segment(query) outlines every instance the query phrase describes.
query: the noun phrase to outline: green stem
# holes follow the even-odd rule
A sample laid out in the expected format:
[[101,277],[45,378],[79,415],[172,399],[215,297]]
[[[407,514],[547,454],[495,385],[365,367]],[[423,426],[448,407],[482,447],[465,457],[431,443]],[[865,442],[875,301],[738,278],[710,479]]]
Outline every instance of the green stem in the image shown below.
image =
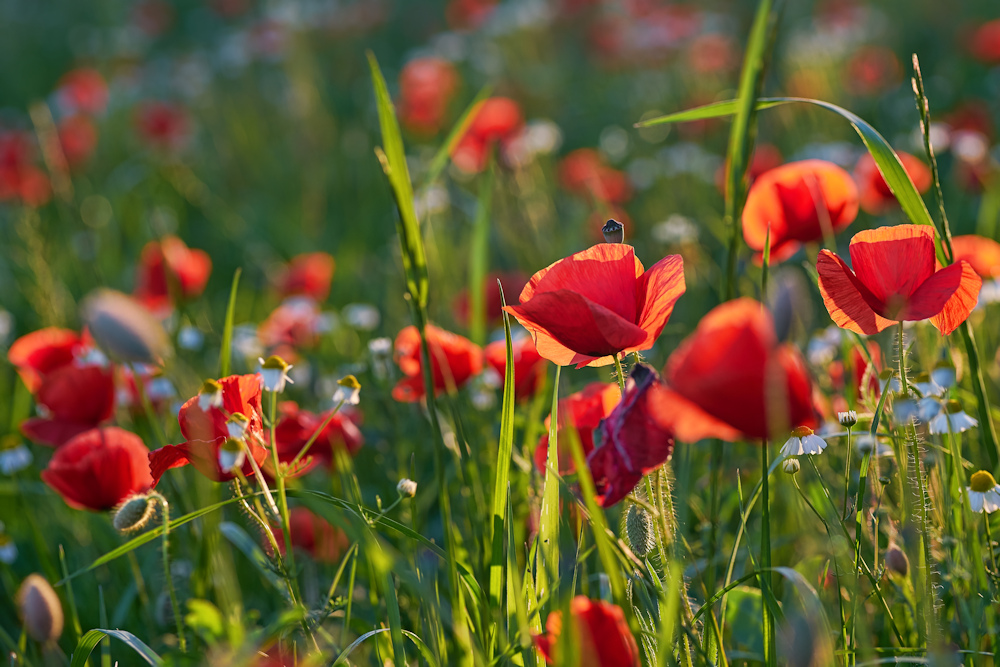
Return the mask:
[[987,539],[987,546],[993,568],[993,576],[997,576],[1000,572],[997,567],[997,563],[991,533],[989,514],[984,512],[984,520]]
[[182,653],[186,652],[186,641],[183,628],[183,614],[178,601],[170,567],[169,548],[169,528],[170,524],[169,511],[169,503],[163,495],[155,491],[150,493],[150,497],[155,499],[159,504],[161,509],[163,526],[162,543],[162,562],[164,570],[164,574],[177,631],[179,648]]
[[307,453],[318,437],[325,429],[342,407],[345,401],[342,399],[328,416],[314,432],[296,455],[288,465],[288,470],[294,470],[297,464]]
[[850,479],[851,467],[853,455],[852,442],[851,444],[852,427],[847,426],[847,438],[846,461],[844,479],[843,511],[841,516],[845,518],[848,516],[848,502]]
[[626,392],[625,383],[625,377],[621,363],[617,353],[613,355],[612,354],[616,370],[618,382],[622,400],[624,397]]
[[280,464],[275,432],[276,428],[276,414],[277,392],[270,390],[269,413],[269,429],[272,460],[275,478],[277,482],[280,507],[281,522],[285,545],[287,569],[289,578],[295,578],[295,569],[290,526],[290,520],[285,483],[285,477]]
[[762,593],[762,611],[764,651],[765,663],[770,667],[775,667],[777,663],[775,649],[775,622],[767,598],[773,596],[772,586],[769,501],[769,449],[766,439],[761,445],[762,457],[762,480],[761,484],[762,522],[760,548],[761,552],[760,563],[760,585]]
[[[900,378],[901,388],[901,394],[905,395],[908,394],[908,386],[905,369],[905,353],[904,330],[904,324],[901,320],[898,325],[898,370]],[[889,387],[887,384],[886,390],[888,391]]]

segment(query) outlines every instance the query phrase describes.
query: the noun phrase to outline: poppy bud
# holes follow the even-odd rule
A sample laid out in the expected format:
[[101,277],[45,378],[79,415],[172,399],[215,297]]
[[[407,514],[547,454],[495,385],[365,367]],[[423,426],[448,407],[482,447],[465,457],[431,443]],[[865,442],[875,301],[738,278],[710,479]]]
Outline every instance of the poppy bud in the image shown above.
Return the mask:
[[141,494],[137,494],[126,499],[114,513],[113,525],[118,532],[129,533],[143,529],[149,522],[155,513],[156,505],[156,498]]
[[895,573],[905,577],[908,572],[909,562],[905,552],[895,545],[891,545],[885,553],[884,559],[889,570]]
[[624,242],[624,226],[619,222],[613,219],[609,219],[602,228],[602,233],[606,243],[612,243],[619,244]]
[[651,516],[643,507],[634,504],[629,507],[625,520],[626,532],[632,551],[641,558],[651,552],[655,546],[655,540],[654,529]]
[[58,639],[62,634],[64,618],[60,601],[56,593],[48,582],[41,576],[37,574],[31,574],[23,581],[17,595],[17,602],[26,633],[35,641],[44,644]]
[[100,289],[88,296],[82,306],[83,319],[96,343],[109,357],[120,361],[161,365],[164,357],[169,356],[170,344],[164,329],[148,310],[127,295],[108,289]]

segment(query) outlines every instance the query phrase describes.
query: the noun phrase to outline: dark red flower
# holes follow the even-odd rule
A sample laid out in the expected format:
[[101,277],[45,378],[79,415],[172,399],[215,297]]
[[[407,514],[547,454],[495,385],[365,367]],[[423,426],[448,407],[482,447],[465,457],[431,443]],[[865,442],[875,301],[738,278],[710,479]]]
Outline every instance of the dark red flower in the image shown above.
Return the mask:
[[760,175],[749,190],[742,218],[744,238],[750,248],[762,255],[770,228],[770,263],[776,263],[787,259],[797,251],[801,244],[821,240],[825,234],[833,235],[850,225],[855,219],[858,209],[858,189],[848,173],[833,163],[820,160],[807,160],[785,164]]
[[563,188],[575,194],[591,198],[597,201],[620,204],[631,198],[631,187],[625,173],[608,166],[596,150],[588,148],[581,148],[570,153],[563,158],[559,166],[559,180]]
[[1000,18],[985,23],[976,29],[968,43],[968,47],[972,55],[983,63],[992,64],[1000,62]]
[[57,97],[61,106],[68,114],[80,114],[97,115],[103,113],[106,107],[108,99],[108,87],[102,75],[96,69],[84,67],[67,72],[57,83]]
[[685,291],[682,259],[678,254],[665,257],[647,271],[635,256],[632,245],[604,243],[558,261],[535,274],[521,292],[519,305],[505,307],[532,334],[539,354],[559,365],[600,366],[613,363],[612,355],[650,349],[672,313],[675,302]]
[[[584,596],[577,596],[570,602],[570,612],[579,642],[577,649],[580,660],[577,667],[640,667],[639,649],[621,608],[613,604],[591,600]],[[558,655],[559,638],[563,630],[563,619],[560,611],[550,612],[546,624],[546,634],[534,637],[535,645],[542,654],[548,664],[563,664]]]
[[278,289],[282,297],[294,296],[299,295],[308,297],[319,303],[325,301],[329,294],[335,269],[335,259],[328,253],[319,251],[297,255],[292,258],[280,274],[277,280]]
[[[294,459],[310,439],[330,416],[331,411],[318,414],[303,410],[293,401],[285,401],[278,405],[279,418],[275,427],[275,435],[278,445],[279,461],[287,463]],[[362,446],[364,439],[349,410],[342,409],[330,418],[330,422],[318,435],[308,451],[306,456],[312,459],[313,464],[321,463],[328,469],[333,469],[335,450],[342,449],[353,457]],[[306,467],[296,473],[299,474],[306,472]],[[268,443],[270,433],[265,433]]]
[[[248,418],[245,440],[257,463],[262,462],[269,452],[260,445],[264,442],[264,435],[261,408],[262,385],[260,375],[234,375],[219,380],[222,393],[222,408],[210,406],[205,409],[199,406],[199,396],[195,396],[184,403],[179,412],[178,417],[181,432],[187,441],[177,445],[167,445],[148,454],[154,487],[166,470],[191,464],[201,473],[213,481],[230,481],[236,473],[223,471],[219,458],[219,450],[228,438],[227,419],[236,412]],[[248,476],[253,474],[252,463],[246,459],[242,471]]]
[[400,74],[400,100],[399,117],[402,124],[411,131],[422,134],[433,134],[440,130],[450,103],[459,83],[458,74],[454,66],[449,61],[435,57],[423,57],[409,61]]
[[22,432],[34,442],[59,447],[78,434],[91,429],[110,419],[114,412],[115,402],[114,372],[112,368],[100,363],[87,363],[83,361],[73,361],[44,374],[35,394],[40,416],[27,419],[21,425]]
[[[898,206],[898,202],[885,181],[876,163],[869,153],[865,153],[860,159],[855,168],[854,176],[859,188],[861,208],[870,214],[877,215]],[[922,194],[928,190],[931,184],[931,174],[929,168],[919,159],[905,152],[898,152],[898,156],[904,168],[917,190]]]
[[[515,400],[520,401],[525,400],[534,396],[537,389],[544,381],[547,363],[536,350],[534,343],[530,337],[526,336],[512,341],[512,349],[514,364],[514,384]],[[501,379],[505,377],[506,367],[506,340],[498,340],[486,346],[484,351],[486,360],[490,367],[499,375]]]
[[181,107],[165,102],[150,101],[141,104],[137,109],[135,120],[135,124],[141,138],[155,148],[163,150],[176,150],[182,147],[188,138],[189,130],[189,124],[187,114]]
[[967,261],[982,278],[995,278],[1000,276],[1000,243],[992,239],[976,235],[962,235],[953,237],[951,242],[955,263]]
[[87,161],[97,145],[98,135],[96,127],[90,118],[80,115],[66,117],[58,124],[58,135],[63,154],[69,167],[78,167]]
[[151,241],[143,248],[137,269],[136,286],[133,292],[134,297],[153,312],[162,313],[169,310],[172,296],[176,298],[190,299],[199,296],[203,291],[211,274],[212,262],[207,253],[201,250],[189,248],[182,240],[174,236],[165,236],[159,241]]
[[[515,271],[511,272],[494,272],[487,275],[483,283],[483,298],[485,306],[486,325],[499,323],[502,319],[502,304],[497,283],[499,281],[506,299],[510,300],[522,290],[528,279],[523,273]],[[456,320],[461,324],[467,326],[470,321],[470,315],[471,301],[468,289],[464,289],[456,298],[453,304],[453,312]]]
[[446,16],[449,26],[454,29],[475,29],[479,27],[487,20],[494,10],[498,0],[450,0],[446,10]]
[[[319,563],[336,563],[350,544],[345,533],[304,507],[295,507],[290,510],[289,515],[290,536],[293,548],[309,554]],[[285,547],[280,526],[274,524],[273,529],[280,552],[284,555]]]
[[779,344],[770,313],[754,299],[742,298],[717,306],[703,318],[696,329],[671,355],[664,369],[664,388],[651,391],[656,412],[664,427],[672,429],[678,441],[691,442],[713,437],[731,441],[743,438],[759,440],[784,436],[794,427],[817,425],[812,400],[812,382],[801,355],[793,346]]
[[31,393],[37,392],[45,375],[72,362],[80,351],[84,344],[80,335],[73,331],[54,327],[48,327],[33,332],[19,338],[9,347],[8,360],[17,370],[23,381]]
[[64,498],[67,504],[74,508],[104,511],[112,509],[132,494],[144,492],[153,486],[149,465],[147,448],[137,435],[116,427],[90,429],[77,435],[55,452],[47,467],[41,474],[41,478]]
[[968,262],[961,261],[941,269],[937,269],[933,228],[925,225],[899,225],[858,232],[850,242],[850,251],[853,270],[839,257],[828,250],[821,251],[817,263],[820,291],[832,319],[838,326],[860,334],[873,335],[900,321],[918,321],[927,319],[945,335],[955,330],[969,315],[977,303],[982,280]]
[[464,135],[457,143],[451,153],[452,162],[462,170],[469,173],[477,173],[485,169],[489,153],[496,145],[502,150],[507,142],[519,132],[523,124],[523,118],[520,107],[514,100],[504,97],[492,97],[481,102],[471,113],[471,120]]
[[51,199],[51,184],[48,177],[43,171],[31,164],[31,143],[27,135],[21,132],[0,132],[0,201],[15,200],[32,207],[42,206]]
[[663,386],[656,372],[647,365],[639,364],[634,367],[626,384],[626,393],[621,401],[600,425],[602,444],[588,455],[588,462],[594,482],[598,501],[605,507],[613,506],[628,495],[648,472],[653,471],[668,460],[673,450],[674,439],[669,420],[658,414],[658,404],[655,395]]
[[294,348],[312,347],[319,342],[320,312],[315,302],[306,297],[294,297],[281,303],[258,327],[258,337],[265,347],[272,348],[287,346]]
[[[483,353],[480,347],[463,337],[427,324],[426,333],[432,368],[433,383],[436,393],[460,387],[472,377],[482,371],[483,363]],[[393,399],[403,402],[417,401],[425,396],[425,390],[422,367],[420,336],[416,326],[409,326],[400,331],[395,341],[395,359],[405,377],[397,383],[392,392]]]
[[[594,448],[594,431],[618,404],[621,397],[617,384],[595,382],[589,384],[582,390],[560,400],[558,406],[559,473],[563,475],[574,473],[575,467],[568,438],[562,431],[570,426],[577,431],[584,457],[588,457]],[[542,435],[536,448],[534,458],[537,469],[544,474],[548,456],[549,430],[551,423],[551,415],[545,421],[546,432]]]

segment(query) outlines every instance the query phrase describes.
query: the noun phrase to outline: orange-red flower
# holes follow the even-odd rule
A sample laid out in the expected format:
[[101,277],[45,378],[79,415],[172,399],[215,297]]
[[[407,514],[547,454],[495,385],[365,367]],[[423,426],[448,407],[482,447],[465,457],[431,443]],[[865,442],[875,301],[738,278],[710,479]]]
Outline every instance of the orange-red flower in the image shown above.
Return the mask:
[[[186,438],[186,442],[176,445],[167,445],[148,454],[154,487],[167,470],[191,464],[201,473],[213,481],[229,481],[235,476],[235,472],[223,470],[219,458],[219,450],[229,437],[227,419],[236,412],[248,418],[245,440],[255,460],[260,464],[269,453],[260,445],[264,440],[261,410],[261,379],[258,374],[229,376],[220,380],[222,399],[222,407],[207,406],[204,410],[199,404],[199,396],[193,397],[184,403],[179,412],[178,419],[182,435]],[[253,474],[252,464],[246,459],[242,472],[248,476]]]
[[98,511],[110,510],[132,494],[148,490],[154,484],[150,474],[147,448],[137,435],[116,427],[89,430],[78,435],[58,449],[41,475],[42,479],[62,496],[68,505],[74,508]]
[[106,107],[108,99],[108,87],[103,77],[97,70],[90,68],[79,68],[66,73],[58,82],[57,97],[60,104],[68,113],[80,113],[94,115],[103,113]]
[[[607,417],[620,401],[620,391],[617,385],[593,381],[582,390],[560,400],[558,406],[558,433],[559,473],[565,475],[575,471],[568,436],[563,430],[570,426],[577,431],[584,457],[588,457],[594,448],[594,431],[603,419]],[[536,448],[534,457],[537,469],[544,473],[548,455],[549,436],[548,432],[551,422],[551,415],[545,421],[546,432],[542,436]]]
[[770,224],[770,262],[775,263],[785,260],[795,253],[803,243],[818,241],[826,234],[835,234],[850,225],[856,217],[858,209],[858,193],[856,185],[848,173],[833,163],[820,160],[806,160],[787,164],[760,175],[750,188],[742,216],[744,238],[750,248],[763,253]]
[[820,291],[832,319],[840,327],[862,334],[873,335],[900,321],[917,321],[929,319],[945,336],[955,330],[968,316],[976,305],[982,280],[966,260],[938,270],[936,262],[933,227],[921,225],[899,225],[863,231],[854,236],[849,246],[853,270],[838,256],[827,250],[821,251],[817,264]]
[[899,61],[894,52],[886,46],[877,45],[860,47],[847,61],[843,75],[844,88],[855,95],[872,95],[883,92],[890,86],[895,85],[901,79],[902,71]]
[[311,347],[318,342],[321,323],[319,309],[314,301],[304,297],[294,297],[282,302],[258,327],[258,337],[264,346],[272,350],[280,346],[288,346],[292,348]]
[[[859,188],[861,208],[868,213],[878,215],[899,205],[870,153],[865,153],[860,159],[855,168],[854,176]],[[899,151],[898,156],[904,168],[919,193],[927,192],[931,184],[931,174],[929,169],[921,160],[910,154]]]
[[613,506],[628,495],[646,474],[661,466],[671,455],[674,445],[674,437],[669,418],[659,412],[657,393],[664,388],[655,371],[644,363],[634,366],[626,385],[626,392],[621,401],[601,424],[602,445],[588,455],[588,464],[594,481],[598,502],[605,507]]
[[292,258],[277,279],[278,290],[283,297],[299,295],[306,296],[318,302],[323,302],[328,297],[335,269],[335,259],[328,253],[319,251],[297,255]]
[[625,174],[607,165],[598,152],[589,148],[582,148],[571,152],[563,158],[559,166],[559,178],[561,186],[570,192],[599,201],[617,204],[627,201],[631,196],[631,187]]
[[[851,349],[851,379],[856,400],[863,400],[865,393],[876,399],[880,396],[880,386],[879,375],[883,367],[880,345],[874,340],[870,338],[867,342],[868,352],[874,363],[874,367],[870,372],[868,360],[860,346],[854,345]],[[842,361],[833,361],[829,367],[829,374],[834,390],[841,391],[845,390],[845,369]],[[838,412],[846,410],[848,405],[843,396],[836,396],[834,402],[834,409]],[[866,374],[869,380],[865,383]]]
[[[436,393],[460,387],[472,377],[483,370],[483,353],[480,347],[463,337],[428,324],[426,332],[431,363],[433,383]],[[420,334],[416,327],[411,325],[400,331],[395,341],[395,359],[404,376],[393,389],[392,395],[395,400],[403,402],[414,402],[425,396],[421,354]]]
[[974,32],[969,43],[969,48],[973,56],[982,62],[989,64],[1000,62],[1000,18],[985,23]]
[[759,440],[784,435],[793,427],[817,425],[812,400],[812,382],[801,355],[793,346],[778,343],[771,314],[754,299],[741,298],[716,307],[703,318],[696,329],[671,355],[664,369],[664,389],[654,389],[652,400],[663,426],[672,430],[677,440],[691,442],[712,437],[730,441],[744,438]]
[[432,134],[441,129],[450,102],[458,85],[459,79],[456,69],[449,61],[435,57],[425,57],[412,60],[400,72],[400,101],[399,118],[403,125],[411,131],[423,134]]
[[[544,380],[547,362],[538,352],[531,337],[526,336],[512,341],[512,349],[514,365],[514,385],[515,399],[519,401],[532,397]],[[498,340],[486,346],[484,351],[486,360],[489,365],[501,378],[505,377],[506,367],[506,340]]]
[[172,296],[176,298],[190,299],[198,296],[203,292],[211,272],[212,262],[207,253],[201,250],[189,248],[182,240],[175,236],[165,236],[159,241],[152,241],[146,244],[142,251],[137,269],[136,285],[132,295],[153,312],[162,313],[169,310]]
[[31,145],[26,134],[18,132],[0,132],[0,201],[17,200],[31,207],[39,207],[48,202],[51,197],[51,184],[47,175],[41,170],[30,163],[31,153]]
[[629,244],[597,244],[597,245],[558,261],[536,273],[521,292],[519,305],[505,307],[532,335],[539,353],[557,365],[600,366],[612,363],[612,355],[650,349],[672,313],[675,302],[685,291],[682,257],[678,255],[666,256],[646,272]]
[[477,173],[485,169],[489,153],[497,144],[502,149],[506,143],[516,135],[523,125],[523,118],[520,107],[514,100],[504,97],[492,97],[483,101],[471,113],[472,119],[464,135],[452,150],[451,157],[455,165],[465,172]]
[[952,238],[951,243],[955,263],[962,261],[968,262],[976,273],[985,278],[995,278],[1000,276],[1000,243],[992,239],[976,235],[961,235]]
[[74,331],[55,327],[48,327],[26,334],[15,341],[10,347],[8,353],[8,360],[17,370],[23,381],[31,393],[35,393],[41,384],[43,376],[56,369],[71,363],[84,346],[83,338]]
[[[577,653],[580,658],[579,667],[639,667],[640,661],[638,646],[629,628],[621,608],[613,604],[591,600],[584,596],[577,596],[570,602],[570,613],[578,640]],[[549,613],[546,623],[546,634],[534,637],[535,645],[545,658],[548,664],[563,664],[558,655],[559,638],[563,630],[563,619],[560,610]]]

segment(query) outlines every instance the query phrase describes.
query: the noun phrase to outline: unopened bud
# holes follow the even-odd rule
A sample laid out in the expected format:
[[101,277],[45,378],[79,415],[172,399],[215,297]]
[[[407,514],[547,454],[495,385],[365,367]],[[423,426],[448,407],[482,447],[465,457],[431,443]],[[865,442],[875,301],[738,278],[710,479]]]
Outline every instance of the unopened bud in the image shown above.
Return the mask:
[[905,553],[897,545],[892,545],[886,550],[884,558],[887,568],[891,571],[902,576],[906,576],[908,572],[909,562]]
[[602,228],[602,233],[606,242],[607,243],[616,244],[620,244],[624,242],[624,226],[619,222],[613,219],[609,219]]
[[44,644],[58,639],[62,633],[64,621],[63,611],[58,596],[49,583],[41,576],[37,574],[31,574],[23,582],[17,594],[17,603],[26,633],[35,641]]
[[792,475],[797,474],[800,470],[800,464],[797,458],[791,457],[786,459],[782,463],[782,468],[785,473]]
[[411,479],[403,478],[397,483],[397,491],[400,496],[413,498],[415,496],[417,488],[417,483]]
[[655,548],[655,535],[651,516],[643,507],[634,504],[629,507],[626,517],[626,533],[632,550],[638,557],[644,557]]
[[850,428],[857,424],[858,420],[856,411],[852,410],[849,410],[844,412],[838,412],[838,420],[841,425]]
[[113,525],[118,532],[129,533],[143,529],[154,516],[156,507],[156,500],[149,496],[138,494],[127,498],[119,507],[115,513],[113,520]]

